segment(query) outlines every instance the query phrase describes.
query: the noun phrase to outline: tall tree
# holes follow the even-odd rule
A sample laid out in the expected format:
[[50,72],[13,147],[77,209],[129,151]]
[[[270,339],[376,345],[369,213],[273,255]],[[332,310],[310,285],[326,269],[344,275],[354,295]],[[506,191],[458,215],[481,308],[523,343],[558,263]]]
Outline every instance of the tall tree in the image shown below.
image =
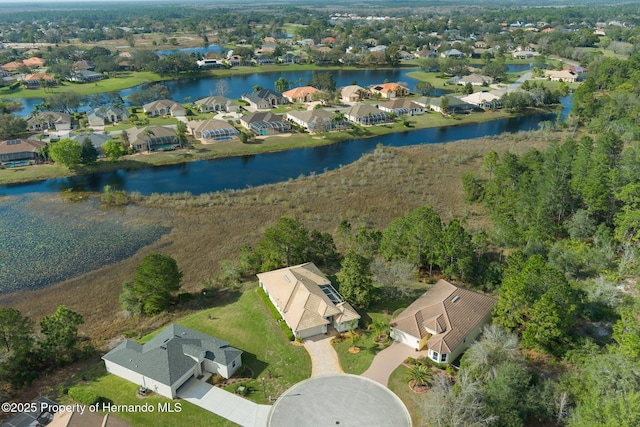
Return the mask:
[[85,138],[82,143],[81,148],[80,163],[86,165],[94,164],[97,160],[98,156],[98,152],[94,145],[91,142],[89,138]]
[[59,363],[68,357],[72,357],[77,349],[78,339],[78,327],[84,323],[82,315],[62,305],[57,307],[55,312],[50,316],[46,316],[41,319],[40,327],[43,338],[40,342],[41,347],[46,355]]
[[279,78],[279,79],[275,81],[274,85],[276,90],[281,93],[286,91],[289,90],[289,82],[286,78],[282,77]]
[[28,349],[33,345],[34,339],[34,334],[33,321],[29,318],[23,316],[20,311],[12,308],[2,308],[0,311],[0,332],[3,346],[6,352],[18,351],[22,349]]
[[109,160],[114,161],[118,159],[125,154],[125,150],[123,146],[118,141],[111,140],[104,143],[102,147],[103,151],[105,155]]
[[81,163],[82,147],[77,142],[68,138],[65,138],[50,145],[49,152],[49,156],[55,163],[59,163],[67,167],[72,168]]
[[154,253],[145,257],[141,263],[137,265],[133,281],[132,292],[136,297],[143,313],[148,314],[155,314],[167,309],[171,301],[172,294],[180,289],[181,285],[182,273],[178,268],[177,263],[172,257],[162,254]]
[[358,254],[353,250],[348,250],[345,255],[342,264],[342,268],[338,274],[338,278],[340,285],[339,290],[345,300],[359,307],[367,308],[374,299],[374,288],[372,278],[371,266],[370,260]]

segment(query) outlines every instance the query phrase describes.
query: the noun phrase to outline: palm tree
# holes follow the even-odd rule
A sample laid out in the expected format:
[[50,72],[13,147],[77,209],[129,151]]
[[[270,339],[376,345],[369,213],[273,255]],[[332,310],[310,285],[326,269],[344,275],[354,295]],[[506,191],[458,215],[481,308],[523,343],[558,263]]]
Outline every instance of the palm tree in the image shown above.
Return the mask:
[[389,329],[390,323],[389,325],[389,320],[385,317],[384,317],[375,321],[371,324],[371,328],[374,330],[375,334],[375,338],[376,340],[384,333]]
[[419,364],[414,366],[408,371],[406,375],[406,379],[410,384],[413,383],[413,387],[417,386],[420,387],[425,387],[431,385],[433,381],[433,374],[430,367],[426,365]]

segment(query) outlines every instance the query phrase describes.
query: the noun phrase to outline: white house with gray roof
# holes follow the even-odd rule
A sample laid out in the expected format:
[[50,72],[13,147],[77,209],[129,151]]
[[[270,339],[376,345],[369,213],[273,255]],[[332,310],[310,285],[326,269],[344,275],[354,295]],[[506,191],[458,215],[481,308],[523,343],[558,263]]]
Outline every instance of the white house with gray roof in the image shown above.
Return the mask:
[[151,340],[143,345],[131,340],[125,341],[103,356],[107,372],[118,376],[168,398],[176,398],[177,389],[191,379],[203,375],[208,372],[227,378],[233,375],[242,364],[241,357],[242,351],[230,346],[227,342],[176,324],[171,324]]

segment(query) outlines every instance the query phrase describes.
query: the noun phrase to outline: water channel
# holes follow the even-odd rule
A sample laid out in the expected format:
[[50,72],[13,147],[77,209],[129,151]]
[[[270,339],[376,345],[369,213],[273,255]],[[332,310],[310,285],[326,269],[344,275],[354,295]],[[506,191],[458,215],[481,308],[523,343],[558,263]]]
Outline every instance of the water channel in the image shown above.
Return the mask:
[[[118,170],[111,172],[0,186],[0,195],[16,195],[45,192],[76,191],[101,191],[107,185],[130,192],[137,191],[144,195],[155,193],[189,192],[199,194],[229,189],[238,189],[283,181],[303,175],[331,170],[356,161],[364,154],[373,151],[378,144],[394,147],[445,142],[537,129],[540,121],[556,120],[556,114],[550,113],[457,126],[423,129],[378,136],[370,138],[361,138],[319,147],[297,149],[281,152],[242,156],[141,169],[132,171]],[[571,96],[562,99],[565,115],[571,107]]]

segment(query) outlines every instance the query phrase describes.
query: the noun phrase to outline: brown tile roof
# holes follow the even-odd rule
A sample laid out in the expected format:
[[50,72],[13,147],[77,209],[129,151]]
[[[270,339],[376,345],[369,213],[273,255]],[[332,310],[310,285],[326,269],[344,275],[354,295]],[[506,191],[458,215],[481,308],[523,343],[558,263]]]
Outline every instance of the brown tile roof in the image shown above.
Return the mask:
[[23,62],[25,66],[26,65],[30,67],[39,67],[44,66],[45,62],[44,59],[37,57],[32,57],[27,59],[26,58]]
[[8,140],[0,140],[0,155],[1,155],[30,152],[36,152],[46,144],[38,140],[22,139],[10,139]]
[[439,280],[435,285],[415,301],[394,319],[390,324],[395,328],[421,339],[428,335],[433,334],[427,341],[428,347],[440,353],[452,353],[463,341],[467,336],[492,310],[496,300],[492,297],[454,285],[444,280]]
[[283,96],[291,100],[291,99],[304,98],[313,94],[314,93],[319,92],[319,90],[311,86],[303,86],[286,91],[282,93]]
[[0,66],[0,68],[1,68],[7,71],[13,71],[20,67],[26,65],[21,61],[13,61]]

